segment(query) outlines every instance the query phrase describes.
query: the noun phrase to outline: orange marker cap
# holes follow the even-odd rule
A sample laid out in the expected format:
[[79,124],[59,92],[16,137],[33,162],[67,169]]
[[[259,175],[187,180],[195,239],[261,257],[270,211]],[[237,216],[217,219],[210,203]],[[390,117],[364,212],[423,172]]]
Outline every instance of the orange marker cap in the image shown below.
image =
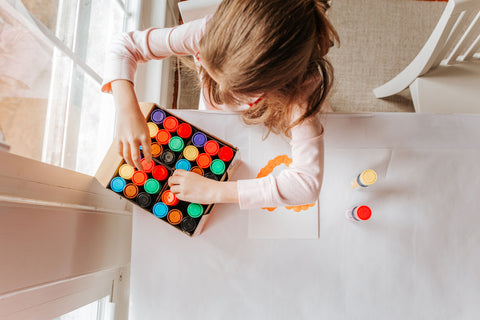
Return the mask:
[[177,209],[173,209],[168,212],[167,217],[168,222],[173,225],[178,225],[182,220],[183,219],[183,215],[181,211]]
[[175,117],[171,116],[168,117],[164,119],[163,125],[166,130],[170,132],[174,132],[176,131],[179,124],[177,119]]
[[197,166],[193,166],[195,167],[192,167],[190,171],[198,174],[202,176],[204,176],[204,170],[201,168]]
[[204,169],[209,167],[212,161],[210,155],[206,154],[207,153],[203,153],[199,155],[196,160],[197,164],[199,167]]
[[145,159],[142,159],[141,162],[143,169],[144,172],[148,173],[152,172],[153,169],[155,165],[155,162],[153,160],[148,163],[147,163]]
[[152,155],[153,157],[157,157],[162,153],[163,149],[163,148],[160,144],[156,143],[152,143],[151,148]]
[[166,190],[162,195],[162,202],[166,204],[168,206],[175,206],[179,201],[175,195],[174,193],[169,190]]
[[135,185],[140,186],[144,185],[144,184],[148,178],[147,174],[143,171],[135,171],[135,172],[132,177],[132,181]]
[[126,198],[131,199],[135,198],[137,195],[139,190],[137,186],[135,184],[131,183],[130,183],[126,185],[123,191],[123,195],[124,194]]
[[213,156],[217,154],[219,150],[219,146],[217,142],[213,140],[212,140],[205,142],[204,148],[205,152],[210,155]]
[[169,144],[168,143],[171,137],[171,135],[167,130],[163,129],[162,129],[160,130],[159,130],[156,136],[156,138],[157,142],[163,145]]

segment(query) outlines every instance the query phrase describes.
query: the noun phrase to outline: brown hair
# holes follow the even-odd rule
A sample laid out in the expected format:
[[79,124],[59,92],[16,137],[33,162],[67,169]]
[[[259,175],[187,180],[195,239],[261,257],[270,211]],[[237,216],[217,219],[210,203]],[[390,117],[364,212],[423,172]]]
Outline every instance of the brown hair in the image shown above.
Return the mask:
[[[202,78],[207,97],[215,104],[237,105],[245,103],[245,97],[263,96],[261,101],[242,113],[242,117],[247,124],[257,124],[262,123],[271,131],[289,136],[291,128],[318,113],[333,83],[333,68],[325,57],[333,43],[339,40],[336,31],[324,13],[329,6],[327,1],[317,0],[224,0],[208,23],[205,33],[199,44],[202,63],[208,70],[222,80],[218,83],[203,69]],[[305,106],[300,117],[292,122],[293,111],[299,101]]]

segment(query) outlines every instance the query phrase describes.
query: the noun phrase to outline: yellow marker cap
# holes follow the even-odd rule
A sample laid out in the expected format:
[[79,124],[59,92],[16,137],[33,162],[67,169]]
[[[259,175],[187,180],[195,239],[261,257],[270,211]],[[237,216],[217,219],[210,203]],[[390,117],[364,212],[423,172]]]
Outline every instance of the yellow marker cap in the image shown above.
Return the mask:
[[377,175],[375,171],[371,169],[366,169],[368,170],[363,171],[360,176],[360,182],[365,185],[370,185],[376,182],[377,178]]
[[128,164],[123,164],[119,169],[119,176],[125,179],[131,179],[135,171],[135,169],[131,166]]
[[154,138],[159,130],[158,126],[154,123],[152,122],[148,122],[147,124],[149,131],[150,137],[153,138]]
[[193,161],[197,158],[199,154],[199,150],[194,146],[192,145],[190,145],[186,147],[183,152],[185,159],[190,160],[188,161]]

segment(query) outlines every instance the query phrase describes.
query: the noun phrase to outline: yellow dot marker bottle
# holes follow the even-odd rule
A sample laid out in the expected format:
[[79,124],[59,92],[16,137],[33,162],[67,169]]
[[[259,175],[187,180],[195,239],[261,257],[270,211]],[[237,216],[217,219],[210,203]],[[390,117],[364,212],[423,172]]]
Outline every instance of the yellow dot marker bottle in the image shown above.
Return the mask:
[[375,171],[371,169],[366,169],[368,170],[365,170],[357,176],[358,177],[351,182],[351,187],[354,189],[359,187],[364,188],[369,187],[367,186],[371,185],[376,182],[377,178],[377,175]]

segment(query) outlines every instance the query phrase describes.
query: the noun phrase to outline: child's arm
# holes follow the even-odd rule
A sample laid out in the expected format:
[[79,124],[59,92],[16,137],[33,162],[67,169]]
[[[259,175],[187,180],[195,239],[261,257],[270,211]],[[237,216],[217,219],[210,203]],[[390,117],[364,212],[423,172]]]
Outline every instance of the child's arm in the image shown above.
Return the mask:
[[134,90],[133,83],[126,80],[117,80],[112,82],[111,86],[114,99],[114,103],[116,108],[116,118],[115,129],[116,135],[115,140],[119,154],[124,158],[127,163],[143,171],[141,163],[139,146],[141,145],[146,162],[151,162],[151,141],[148,128],[144,117],[140,109]]

